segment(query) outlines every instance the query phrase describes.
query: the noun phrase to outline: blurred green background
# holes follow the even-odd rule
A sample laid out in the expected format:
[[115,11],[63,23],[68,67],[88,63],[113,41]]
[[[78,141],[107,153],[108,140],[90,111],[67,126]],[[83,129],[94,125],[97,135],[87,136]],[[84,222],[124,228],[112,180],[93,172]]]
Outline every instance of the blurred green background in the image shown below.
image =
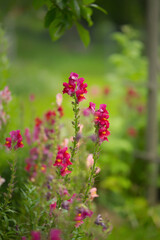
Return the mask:
[[[114,227],[108,240],[118,240],[125,239],[130,240],[149,239],[156,240],[160,239],[160,205],[149,206],[147,198],[149,162],[135,156],[135,150],[145,150],[146,140],[146,111],[147,91],[146,86],[148,71],[148,61],[146,55],[145,39],[146,33],[146,1],[141,0],[127,1],[110,0],[106,1],[96,1],[107,10],[108,16],[96,10],[93,15],[94,25],[90,28],[91,42],[88,48],[84,47],[74,27],[69,30],[57,42],[52,42],[49,32],[44,27],[45,9],[35,10],[32,6],[32,1],[10,1],[1,2],[1,25],[5,34],[1,33],[1,39],[5,40],[7,44],[1,44],[8,58],[5,63],[6,70],[0,83],[1,90],[7,84],[11,90],[13,99],[9,106],[10,121],[6,129],[6,135],[10,130],[19,128],[23,131],[27,127],[33,126],[33,120],[36,116],[41,117],[45,111],[53,108],[56,94],[62,91],[62,83],[67,80],[71,72],[77,72],[88,84],[88,92],[87,101],[81,104],[82,108],[88,107],[89,100],[98,104],[105,103],[110,114],[111,134],[108,142],[103,144],[99,165],[102,170],[96,183],[100,197],[96,200],[98,205],[99,211],[108,214]],[[71,120],[73,115],[70,103],[67,96],[64,96],[63,106],[65,114],[63,118]],[[6,163],[3,157],[0,163],[1,173],[7,177]],[[129,106],[127,97],[130,89],[136,92],[136,97],[131,96],[132,106]],[[35,99],[32,103],[29,99],[31,94],[35,94]],[[160,178],[157,179],[157,189],[159,189]],[[22,173],[18,173],[20,179]],[[160,120],[160,114],[157,119]],[[2,135],[0,141],[2,142]]]

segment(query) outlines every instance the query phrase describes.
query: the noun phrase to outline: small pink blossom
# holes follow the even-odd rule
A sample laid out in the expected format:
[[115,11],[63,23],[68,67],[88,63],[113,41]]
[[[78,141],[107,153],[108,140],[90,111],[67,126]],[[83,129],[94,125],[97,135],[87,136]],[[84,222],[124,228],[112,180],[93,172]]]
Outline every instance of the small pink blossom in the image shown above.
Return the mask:
[[97,174],[102,170],[98,167],[96,167],[95,172],[95,174]]
[[56,96],[56,102],[58,106],[61,106],[63,99],[63,97],[61,93],[58,93]]
[[5,179],[0,176],[0,187],[5,181]]
[[94,188],[90,189],[90,197],[92,201],[94,198],[100,196],[98,195],[97,194],[97,188]]
[[86,164],[88,169],[89,168],[92,167],[94,162],[93,155],[94,154],[89,154],[87,158]]
[[35,99],[35,95],[34,94],[30,94],[29,99],[32,103]]

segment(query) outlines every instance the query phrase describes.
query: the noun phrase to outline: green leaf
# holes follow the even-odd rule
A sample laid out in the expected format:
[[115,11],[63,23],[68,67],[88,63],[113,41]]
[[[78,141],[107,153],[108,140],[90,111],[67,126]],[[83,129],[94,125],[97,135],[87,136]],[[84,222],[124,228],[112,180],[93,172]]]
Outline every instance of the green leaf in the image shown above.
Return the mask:
[[90,37],[89,33],[81,24],[77,23],[76,24],[77,30],[82,41],[85,47],[87,47],[89,45],[90,41]]
[[90,4],[90,8],[91,7],[95,8],[101,11],[105,14],[107,14],[107,11],[103,8],[99,6],[96,4]]
[[83,18],[87,21],[89,26],[92,26],[93,24],[93,22],[91,18],[92,12],[93,12],[91,8],[84,6],[82,8],[82,14]]
[[33,5],[35,9],[37,9],[43,6],[44,5],[45,5],[49,8],[51,8],[53,4],[50,0],[33,0]]
[[64,2],[61,0],[56,0],[56,3],[58,7],[62,10],[64,9]]
[[96,1],[94,0],[83,0],[83,3],[87,5],[91,4],[92,3]]
[[77,0],[72,0],[72,4],[73,10],[74,11],[76,16],[79,18],[80,18],[80,8],[79,4]]
[[52,8],[54,9],[49,10],[46,15],[44,20],[44,24],[46,28],[48,28],[53,20],[55,19],[56,15],[56,8]]
[[55,41],[59,39],[64,33],[66,29],[66,25],[64,23],[60,22],[60,19],[57,19],[53,21],[50,26],[49,29],[50,34],[53,41]]

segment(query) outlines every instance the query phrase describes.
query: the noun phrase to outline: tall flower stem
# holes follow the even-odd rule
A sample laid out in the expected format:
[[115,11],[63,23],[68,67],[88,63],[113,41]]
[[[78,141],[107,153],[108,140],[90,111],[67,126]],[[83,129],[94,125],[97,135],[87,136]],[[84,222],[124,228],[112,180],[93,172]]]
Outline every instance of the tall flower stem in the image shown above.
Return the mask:
[[[83,202],[85,203],[88,197],[89,191],[91,188],[94,180],[96,167],[96,164],[99,157],[100,145],[99,137],[97,135],[97,138],[95,144],[94,152],[93,156],[94,162],[90,172],[89,178],[88,178],[86,190],[85,190]],[[98,130],[97,129],[96,127],[96,134]]]
[[74,101],[72,102],[73,106],[74,116],[74,121],[72,123],[74,127],[74,133],[73,142],[71,150],[71,162],[75,161],[74,160],[74,158],[76,153],[78,141],[77,136],[78,133],[80,128],[79,125],[79,103],[78,105],[76,95],[75,93],[73,97]]
[[7,192],[5,195],[4,200],[4,209],[7,207],[10,202],[10,200],[11,200],[14,189],[15,182],[16,172],[16,161],[15,154],[13,154],[13,158],[11,163],[10,164],[11,173],[11,177],[10,181],[8,185]]

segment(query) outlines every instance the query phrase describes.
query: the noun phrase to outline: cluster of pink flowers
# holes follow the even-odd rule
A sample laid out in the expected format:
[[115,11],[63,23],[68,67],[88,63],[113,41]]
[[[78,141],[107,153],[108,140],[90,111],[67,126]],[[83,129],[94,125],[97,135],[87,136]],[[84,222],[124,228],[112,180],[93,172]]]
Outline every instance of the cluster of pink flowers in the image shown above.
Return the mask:
[[75,94],[77,99],[77,103],[78,103],[84,100],[85,99],[84,94],[88,93],[87,92],[87,83],[82,83],[84,82],[84,78],[77,78],[80,76],[76,73],[73,73],[73,71],[70,75],[68,83],[64,82],[63,84],[64,88],[63,90],[63,94],[67,93],[68,95],[73,96]]
[[69,149],[66,147],[63,148],[59,147],[58,152],[57,154],[55,163],[52,165],[56,166],[61,167],[60,172],[61,176],[65,176],[67,174],[71,173],[71,172],[68,168],[69,165],[72,165],[72,162],[70,162],[70,155],[67,150]]
[[6,124],[7,122],[7,118],[8,120],[9,116],[4,109],[5,104],[6,105],[12,100],[11,93],[9,90],[8,86],[7,86],[3,89],[5,90],[0,91],[0,129],[2,128],[2,124]]
[[11,131],[10,134],[11,137],[6,138],[5,146],[9,149],[11,149],[9,150],[13,149],[17,150],[19,148],[23,148],[24,146],[22,141],[22,137],[20,131],[21,130],[17,130],[15,131]]

